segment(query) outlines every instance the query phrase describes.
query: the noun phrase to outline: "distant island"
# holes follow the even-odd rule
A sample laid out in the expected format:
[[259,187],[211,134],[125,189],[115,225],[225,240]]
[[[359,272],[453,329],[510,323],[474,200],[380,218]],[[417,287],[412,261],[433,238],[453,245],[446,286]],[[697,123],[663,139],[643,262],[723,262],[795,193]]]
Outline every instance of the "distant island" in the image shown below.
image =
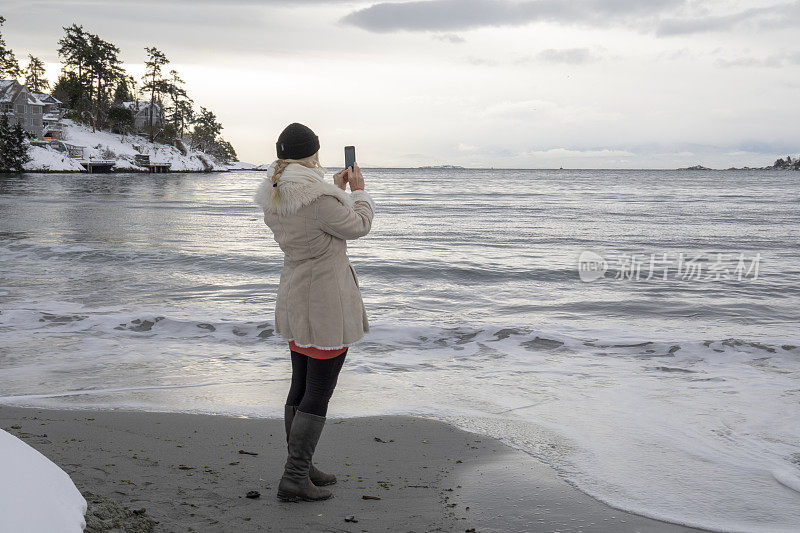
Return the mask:
[[[731,167],[725,170],[791,170],[800,171],[800,155],[794,158],[787,156],[786,159],[780,158],[771,166],[761,167]],[[715,170],[701,165],[695,165],[688,167],[676,169],[679,170]]]
[[416,167],[419,169],[463,169],[466,167],[454,165],[437,165],[435,166],[424,166]]

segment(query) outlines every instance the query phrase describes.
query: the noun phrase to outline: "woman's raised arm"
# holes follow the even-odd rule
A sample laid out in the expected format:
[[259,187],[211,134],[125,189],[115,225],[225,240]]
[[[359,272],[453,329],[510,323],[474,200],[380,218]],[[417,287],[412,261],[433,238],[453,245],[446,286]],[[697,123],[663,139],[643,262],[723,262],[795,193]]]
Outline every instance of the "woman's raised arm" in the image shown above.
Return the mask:
[[342,204],[339,200],[332,196],[322,196],[317,203],[316,217],[323,231],[341,239],[350,240],[358,238],[368,234],[370,230],[374,214],[373,208],[374,204],[372,200],[364,190],[358,190],[351,193],[355,204],[352,209]]

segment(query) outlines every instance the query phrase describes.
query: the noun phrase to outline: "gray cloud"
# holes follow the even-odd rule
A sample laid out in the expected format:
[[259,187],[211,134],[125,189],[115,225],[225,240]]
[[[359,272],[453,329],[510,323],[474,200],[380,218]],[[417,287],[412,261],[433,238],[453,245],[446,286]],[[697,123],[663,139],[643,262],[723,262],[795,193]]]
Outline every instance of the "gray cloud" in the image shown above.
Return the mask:
[[492,59],[483,58],[472,56],[468,56],[465,58],[465,62],[471,65],[476,66],[481,66],[496,67],[502,65],[499,61]]
[[553,22],[563,24],[581,24],[593,26],[623,26],[634,27],[647,32],[653,31],[659,36],[672,36],[717,31],[728,31],[740,25],[751,25],[760,30],[782,28],[794,25],[800,16],[800,1],[795,1],[748,9],[724,15],[685,16],[685,13],[704,9],[703,5],[685,0],[529,0],[525,1],[503,0],[418,0],[407,2],[382,2],[354,11],[342,18],[342,22],[373,32],[418,31],[453,31],[473,29],[482,27],[519,26],[537,22]]
[[686,0],[572,0],[568,1],[552,0],[515,1],[509,0],[423,0],[407,2],[382,2],[353,12],[343,18],[343,22],[374,32],[411,31],[449,31],[491,26],[510,26],[523,25],[537,21],[553,21],[563,23],[581,23],[608,24],[622,18],[650,16],[659,14],[666,10],[684,5]]
[[573,65],[590,63],[600,59],[592,53],[590,49],[586,48],[572,48],[570,49],[546,49],[536,54],[535,58],[541,61],[550,63],[573,64]]
[[468,64],[476,66],[495,67],[507,65],[513,65],[520,66],[529,65],[533,63],[542,63],[576,65],[593,63],[600,60],[601,56],[593,52],[588,48],[570,48],[566,49],[546,49],[532,55],[524,55],[513,58],[506,58],[502,60],[486,58],[486,57],[467,56],[464,60]]
[[800,52],[793,52],[789,53],[774,54],[760,58],[747,56],[730,59],[718,59],[715,63],[717,66],[725,68],[742,67],[746,68],[757,67],[780,68],[789,65],[800,65]]
[[434,38],[441,41],[448,42],[456,44],[466,42],[466,39],[457,34],[451,33],[446,33],[444,34],[440,34],[434,35]]
[[[217,7],[249,5],[257,7],[268,6],[282,6],[305,5],[340,3],[353,4],[353,0],[227,0],[223,3],[218,0],[172,0],[168,3],[160,0],[116,0],[112,3],[105,0],[82,0],[78,2],[66,2],[62,0],[38,0],[34,2],[27,0],[10,0],[11,7],[24,6],[39,8],[44,7],[58,7],[68,3],[74,9],[92,9],[98,7],[110,7],[126,5],[135,6],[157,6],[168,7],[170,4],[174,6],[186,5],[197,6],[205,6],[209,5]],[[364,0],[360,3],[368,3]]]
[[757,29],[780,28],[795,24],[800,13],[800,1],[778,4],[765,7],[753,8],[726,15],[661,20],[656,30],[656,34],[660,36],[671,36],[730,30],[742,24],[755,26]]
[[[319,31],[313,24],[336,22],[335,14],[343,12],[341,6],[332,9],[320,0],[231,0],[225,3],[209,0],[180,0],[159,3],[155,0],[125,0],[113,1],[81,0],[76,2],[45,0],[7,0],[0,10],[7,20],[2,30],[6,41],[20,57],[30,52],[48,62],[58,62],[56,41],[63,36],[63,27],[75,23],[120,47],[124,62],[137,63],[144,60],[144,47],[154,45],[165,52],[172,61],[204,64],[212,56],[221,57],[236,53],[238,57],[279,55],[286,57],[296,57],[310,50],[328,50],[331,46],[320,37],[308,38]],[[324,12],[328,12],[303,27],[293,29],[298,16]]]

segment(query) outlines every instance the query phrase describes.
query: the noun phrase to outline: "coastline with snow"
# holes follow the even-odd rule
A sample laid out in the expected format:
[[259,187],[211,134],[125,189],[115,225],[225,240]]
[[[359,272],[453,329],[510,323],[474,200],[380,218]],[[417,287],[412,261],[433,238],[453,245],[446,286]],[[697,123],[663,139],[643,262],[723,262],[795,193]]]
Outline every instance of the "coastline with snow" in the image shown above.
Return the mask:
[[[148,156],[150,162],[169,164],[169,172],[224,172],[234,170],[250,170],[257,169],[257,165],[241,162],[225,162],[198,150],[152,142],[140,135],[132,134],[117,134],[101,130],[92,131],[92,127],[65,120],[61,137],[46,144],[39,143],[31,145],[28,152],[31,160],[23,165],[24,172],[87,172],[86,163],[108,162],[113,164],[111,172],[150,172],[149,168],[137,163],[137,156]],[[70,156],[70,149],[80,151],[81,155],[77,157]]]

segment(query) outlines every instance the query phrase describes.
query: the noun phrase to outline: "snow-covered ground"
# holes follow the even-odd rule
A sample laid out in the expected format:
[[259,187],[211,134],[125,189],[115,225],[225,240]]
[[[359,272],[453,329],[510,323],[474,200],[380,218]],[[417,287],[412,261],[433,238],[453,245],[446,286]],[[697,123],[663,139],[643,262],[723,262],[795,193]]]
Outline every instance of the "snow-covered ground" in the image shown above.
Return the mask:
[[[137,135],[122,135],[98,130],[93,132],[90,127],[66,120],[62,138],[65,143],[84,147],[84,160],[114,160],[116,171],[141,171],[146,170],[135,164],[135,156],[141,154],[149,155],[151,163],[171,163],[170,171],[220,171],[253,169],[255,165],[240,162],[224,163],[211,156],[195,150],[190,151],[185,155],[176,147],[150,142],[145,138]],[[28,171],[80,171],[85,170],[78,159],[70,158],[66,154],[52,147],[31,146],[29,153],[32,159],[23,166]]]
[[84,516],[87,508],[87,503],[67,474],[42,454],[16,437],[0,429],[0,531],[5,532],[49,533],[56,532],[82,532],[85,526]]
[[46,148],[38,146],[30,146],[28,153],[32,159],[23,165],[25,170],[32,171],[83,171],[84,168],[77,159],[71,158],[64,153],[51,148]]

